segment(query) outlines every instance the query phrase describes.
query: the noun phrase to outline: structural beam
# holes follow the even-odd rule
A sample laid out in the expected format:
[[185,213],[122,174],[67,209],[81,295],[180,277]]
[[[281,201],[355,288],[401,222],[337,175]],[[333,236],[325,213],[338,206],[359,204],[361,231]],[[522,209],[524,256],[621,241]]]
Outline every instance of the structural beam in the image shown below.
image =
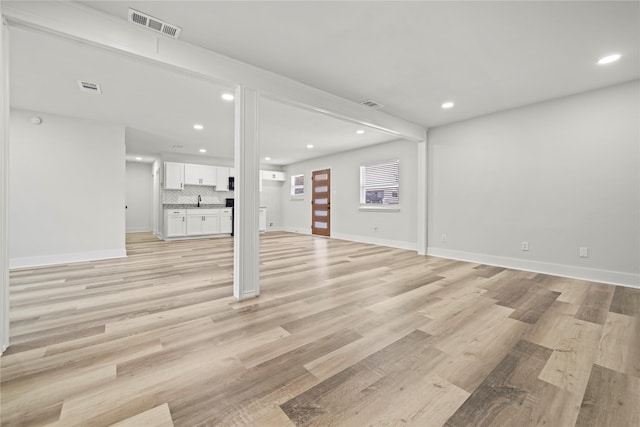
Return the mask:
[[9,159],[9,69],[8,58],[9,60],[8,26],[3,18],[0,30],[0,355],[9,346],[9,246],[8,242],[9,238]]
[[418,163],[417,174],[418,185],[417,204],[417,212],[418,222],[417,226],[418,240],[417,239],[418,246],[417,251],[419,255],[426,255],[428,244],[427,234],[428,230],[428,180],[427,176],[428,164],[428,153],[427,136],[425,131],[425,141],[417,143],[417,159]]
[[124,19],[120,20],[77,2],[58,1],[40,2],[23,1],[19,2],[7,2],[3,7],[3,13],[11,25],[22,25],[80,40],[109,49],[159,63],[223,83],[258,88],[262,94],[335,117],[366,125],[410,141],[422,141],[424,134],[424,127],[382,112],[365,107],[357,103],[306,85],[291,79],[185,42],[157,35],[131,24]]

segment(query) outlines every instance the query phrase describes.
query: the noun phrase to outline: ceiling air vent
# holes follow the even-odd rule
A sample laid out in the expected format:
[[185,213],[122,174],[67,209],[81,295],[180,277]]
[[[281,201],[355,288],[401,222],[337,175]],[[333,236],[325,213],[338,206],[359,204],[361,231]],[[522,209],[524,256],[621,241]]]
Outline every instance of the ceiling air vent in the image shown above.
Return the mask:
[[378,109],[384,106],[372,100],[364,100],[366,101],[362,101],[361,104],[370,108],[377,109]]
[[80,80],[78,80],[78,83],[81,90],[87,92],[95,94],[101,94],[101,88],[99,84],[89,82]]
[[181,28],[167,23],[142,12],[129,8],[128,17],[129,22],[146,27],[154,31],[176,39],[180,36]]

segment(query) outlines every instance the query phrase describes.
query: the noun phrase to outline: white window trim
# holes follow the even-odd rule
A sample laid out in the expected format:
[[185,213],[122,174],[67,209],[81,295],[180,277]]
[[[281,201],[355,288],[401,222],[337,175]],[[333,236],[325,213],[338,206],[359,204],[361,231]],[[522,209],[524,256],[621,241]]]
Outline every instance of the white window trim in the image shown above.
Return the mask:
[[[399,176],[400,172],[399,167],[399,159],[388,159],[379,161],[364,163],[360,165],[359,201],[359,211],[371,211],[394,212],[400,212],[401,208],[400,202],[397,204],[390,205],[390,204],[385,205],[381,204],[370,204],[362,203],[362,196],[363,188],[366,188],[362,184],[362,168],[383,163],[394,162],[392,161],[398,162],[398,183],[397,187],[399,193],[400,185],[400,180]],[[380,188],[395,188],[395,185],[388,185],[386,186],[377,186]]]
[[391,205],[394,207],[378,207],[361,205],[359,208],[359,211],[373,211],[394,212],[400,212],[401,210],[399,203],[398,205]]
[[[290,196],[290,200],[304,200],[305,194],[305,188],[304,175],[305,174],[302,173],[298,174],[292,174],[290,177],[290,190],[289,192]],[[302,175],[303,179],[302,189],[303,187],[303,193],[298,195],[292,194],[292,191],[296,185],[293,184],[294,178]]]

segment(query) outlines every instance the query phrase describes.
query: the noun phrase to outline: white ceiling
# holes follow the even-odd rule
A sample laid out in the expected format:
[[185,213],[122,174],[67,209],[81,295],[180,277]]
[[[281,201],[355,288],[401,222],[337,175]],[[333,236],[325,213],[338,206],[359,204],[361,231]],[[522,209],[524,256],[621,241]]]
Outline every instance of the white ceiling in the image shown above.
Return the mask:
[[[372,99],[385,105],[382,111],[429,127],[640,78],[640,2],[345,2],[87,1],[83,4],[126,20],[129,6],[181,27],[181,40],[204,47],[355,101]],[[11,35],[11,106],[126,124],[128,154],[157,155],[168,150],[197,155],[199,147],[208,149],[207,155],[229,158],[233,156],[233,103],[222,101],[219,96],[230,88],[112,52],[16,27]],[[261,152],[278,165],[394,139],[370,129],[363,135],[356,135],[354,124],[264,99],[261,105]],[[76,87],[78,78],[102,83],[104,94],[100,96],[83,93]],[[619,62],[605,66],[595,65],[598,58],[614,51],[624,55]],[[452,110],[441,110],[440,104],[449,99],[457,104]],[[198,133],[191,128],[195,121],[206,127]]]
[[[166,152],[223,158],[234,158],[234,104],[221,99],[222,93],[233,93],[233,89],[177,71],[117,53],[74,41],[16,27],[11,34],[10,64],[11,100],[12,107],[122,124],[126,126],[127,155],[130,160],[139,155],[148,162]],[[263,98],[260,105],[261,117],[260,126],[261,154],[272,159],[267,164],[284,165],[310,158],[391,140],[391,136],[370,129],[363,135],[357,135],[358,126],[317,113],[297,108]],[[101,96],[79,90],[78,80],[100,83],[102,90]],[[199,131],[192,129],[195,123],[203,124],[204,129]],[[199,152],[200,148],[207,149],[206,155]],[[315,145],[313,149],[308,149],[307,144]]]

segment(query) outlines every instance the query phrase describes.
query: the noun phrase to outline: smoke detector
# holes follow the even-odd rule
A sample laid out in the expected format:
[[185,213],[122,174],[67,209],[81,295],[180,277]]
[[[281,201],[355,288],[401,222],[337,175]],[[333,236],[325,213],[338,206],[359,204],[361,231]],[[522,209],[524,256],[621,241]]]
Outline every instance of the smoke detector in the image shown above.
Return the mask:
[[137,25],[142,26],[154,31],[175,39],[179,38],[182,29],[180,27],[170,24],[144,13],[131,8],[129,8],[128,15],[128,21]]
[[101,88],[99,84],[80,80],[78,80],[78,83],[81,90],[90,93],[97,94],[101,94]]
[[384,106],[374,101],[369,99],[369,100],[362,101],[360,104],[366,106],[370,108],[377,109],[378,109]]

